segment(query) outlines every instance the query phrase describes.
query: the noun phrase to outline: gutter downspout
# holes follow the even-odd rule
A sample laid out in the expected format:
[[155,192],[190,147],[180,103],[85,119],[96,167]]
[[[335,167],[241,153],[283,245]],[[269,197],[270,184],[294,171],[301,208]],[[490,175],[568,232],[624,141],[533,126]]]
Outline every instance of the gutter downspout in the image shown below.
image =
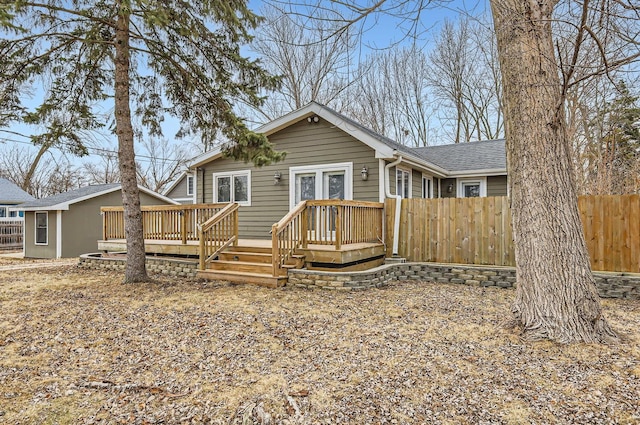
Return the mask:
[[394,162],[390,163],[385,166],[385,196],[388,198],[396,198],[395,209],[394,226],[393,235],[393,239],[392,256],[398,256],[398,238],[400,223],[401,201],[402,197],[397,194],[395,196],[391,194],[390,189],[390,181],[389,174],[390,168],[400,164],[402,160],[402,156],[400,154]]

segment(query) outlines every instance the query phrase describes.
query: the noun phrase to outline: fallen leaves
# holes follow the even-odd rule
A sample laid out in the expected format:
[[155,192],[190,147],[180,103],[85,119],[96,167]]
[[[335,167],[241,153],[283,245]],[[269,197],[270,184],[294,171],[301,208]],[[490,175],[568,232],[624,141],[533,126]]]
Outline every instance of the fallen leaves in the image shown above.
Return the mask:
[[277,289],[161,277],[152,283],[123,286],[117,273],[63,267],[0,273],[0,422],[99,424],[124,423],[303,424],[363,423],[631,423],[640,421],[640,332],[640,301],[605,301],[605,309],[614,326],[625,335],[624,342],[615,347],[592,345],[561,346],[549,343],[521,344],[517,335],[499,327],[508,313],[512,291],[412,282],[395,283],[382,290],[345,293],[284,288]]

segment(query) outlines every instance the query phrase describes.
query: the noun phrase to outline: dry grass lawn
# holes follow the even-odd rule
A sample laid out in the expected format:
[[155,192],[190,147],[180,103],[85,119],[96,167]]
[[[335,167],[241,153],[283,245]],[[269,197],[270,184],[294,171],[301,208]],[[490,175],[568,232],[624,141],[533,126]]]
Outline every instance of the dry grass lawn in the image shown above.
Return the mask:
[[508,313],[512,291],[403,281],[382,289],[348,293],[283,288],[278,290],[251,286],[160,278],[154,283],[124,286],[118,273],[80,270],[71,265],[52,268],[0,272],[0,424],[110,424],[149,423],[282,424],[384,423],[409,424],[640,423],[640,301],[603,301],[607,316],[622,337],[618,346],[586,345],[563,346],[550,343],[523,344],[514,333],[499,326]]

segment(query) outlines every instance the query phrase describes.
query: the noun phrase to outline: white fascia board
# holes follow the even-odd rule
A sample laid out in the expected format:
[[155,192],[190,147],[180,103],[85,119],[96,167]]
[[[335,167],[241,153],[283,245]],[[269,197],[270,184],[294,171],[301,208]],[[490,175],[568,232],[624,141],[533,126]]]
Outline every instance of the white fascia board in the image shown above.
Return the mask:
[[502,175],[507,175],[507,171],[504,169],[482,169],[478,170],[470,170],[458,171],[449,173],[449,177],[461,178],[468,177],[495,176]]
[[204,153],[192,159],[187,165],[187,170],[191,170],[202,165],[210,162],[221,157],[222,155],[222,149],[219,147]]
[[[406,164],[413,169],[418,169],[422,171],[426,171],[432,174],[436,177],[441,178],[447,177],[450,173],[444,169],[414,156],[409,155],[402,152],[395,151],[397,156],[402,156],[402,164]],[[396,158],[388,158],[391,160]]]
[[59,204],[50,206],[34,207],[25,208],[19,209],[26,212],[33,212],[50,211],[69,210],[69,203],[62,203],[64,204]]
[[169,198],[151,190],[141,186],[138,186],[141,193],[142,192],[148,194],[148,195],[164,201],[171,204],[176,205],[180,205],[180,203],[170,198]]

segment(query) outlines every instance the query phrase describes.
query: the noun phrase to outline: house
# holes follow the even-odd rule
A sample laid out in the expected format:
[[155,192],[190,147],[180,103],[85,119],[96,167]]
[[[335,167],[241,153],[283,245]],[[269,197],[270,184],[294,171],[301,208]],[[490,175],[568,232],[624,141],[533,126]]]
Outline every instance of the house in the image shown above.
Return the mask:
[[[88,186],[22,204],[19,208],[24,211],[25,229],[24,256],[28,258],[61,258],[76,257],[83,253],[94,252],[97,247],[97,241],[102,238],[103,230],[103,223],[100,208],[104,206],[122,206],[121,184],[104,184]],[[177,204],[177,202],[140,186],[140,205],[156,205]]]
[[[505,145],[504,140],[496,140],[417,148],[407,147],[376,133],[334,110],[312,101],[304,107],[260,127],[255,131],[266,134],[276,150],[288,152],[285,161],[259,168],[223,157],[219,149],[197,156],[190,164],[187,176],[192,176],[193,197],[203,203],[236,202],[240,205],[239,218],[239,236],[243,238],[268,239],[272,224],[277,222],[302,200],[321,199],[338,199],[383,202],[387,195],[411,198],[490,196],[502,196],[507,194],[507,179]],[[184,183],[184,177],[183,182],[174,186],[174,191]]]
[[171,183],[163,193],[164,196],[174,200],[182,204],[192,204],[196,203],[194,195],[194,177],[192,173],[186,171],[181,174],[178,177],[173,183]]
[[0,178],[0,219],[7,218],[21,217],[22,213],[14,208],[23,203],[35,200],[35,198],[12,182],[5,178]]
[[[165,193],[176,200],[192,196],[193,204],[175,207],[155,207],[143,212],[145,247],[147,253],[199,257],[198,275],[205,278],[279,286],[287,282],[289,270],[297,268],[325,271],[353,271],[366,270],[383,263],[387,252],[384,233],[384,200],[388,198],[437,197],[472,197],[505,195],[507,190],[505,141],[499,140],[429,148],[409,148],[378,134],[325,106],[313,102],[261,127],[256,130],[268,136],[275,149],[287,152],[285,160],[268,166],[258,167],[224,157],[220,149],[211,151],[194,158],[181,178]],[[121,208],[103,209],[105,237],[97,243],[100,251],[118,251],[126,248]],[[392,254],[397,254],[398,231],[394,230]],[[396,230],[400,214],[396,208]]]

